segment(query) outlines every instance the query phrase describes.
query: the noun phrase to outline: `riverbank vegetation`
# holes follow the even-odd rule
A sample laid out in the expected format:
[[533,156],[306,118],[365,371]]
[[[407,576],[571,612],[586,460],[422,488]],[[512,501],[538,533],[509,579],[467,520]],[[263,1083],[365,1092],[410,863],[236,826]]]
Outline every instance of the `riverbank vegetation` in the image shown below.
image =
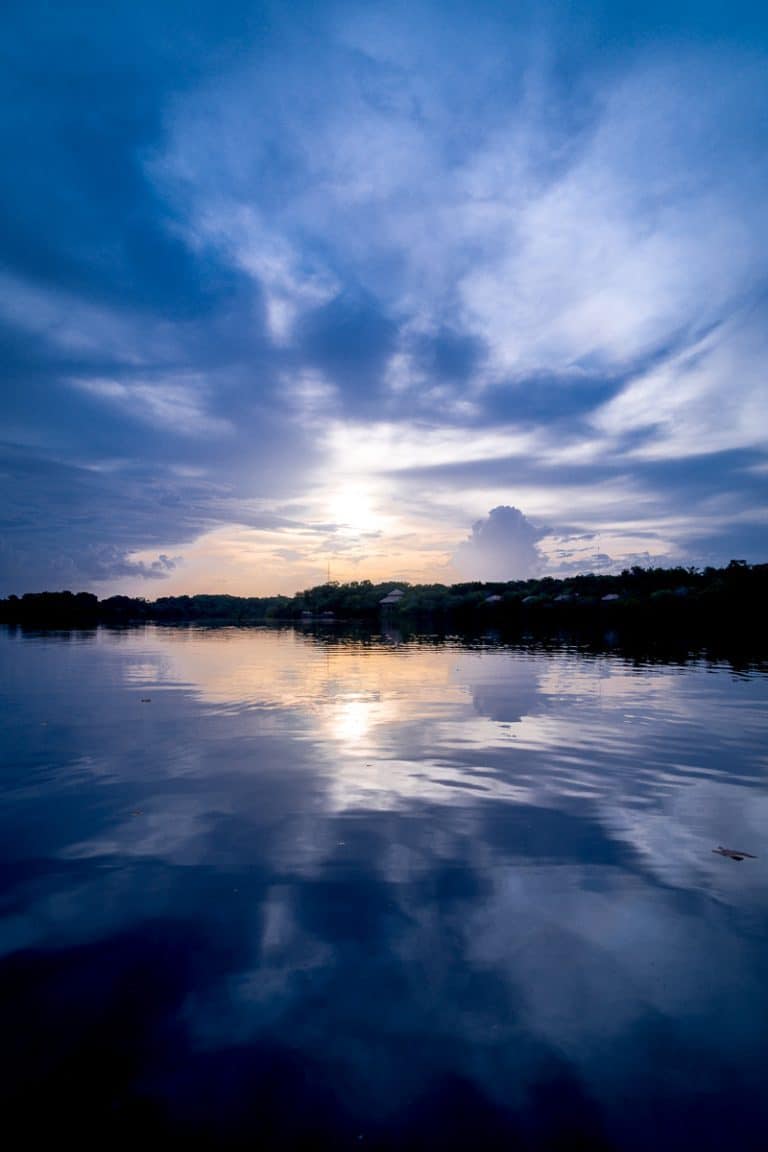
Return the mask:
[[[0,623],[30,627],[87,627],[99,624],[124,625],[143,622],[225,622],[247,624],[286,621],[308,624],[358,621],[372,626],[378,622],[424,628],[479,630],[491,628],[507,633],[524,632],[551,634],[566,630],[690,635],[694,641],[711,635],[748,637],[751,646],[768,646],[768,564],[752,565],[735,559],[726,568],[630,568],[619,574],[584,574],[562,579],[546,577],[506,582],[414,585],[398,582],[329,582],[289,596],[243,597],[224,595],[164,596],[153,601],[119,595],[100,600],[93,593],[51,592],[34,593],[0,599]],[[397,600],[381,604],[395,589],[403,593]]]

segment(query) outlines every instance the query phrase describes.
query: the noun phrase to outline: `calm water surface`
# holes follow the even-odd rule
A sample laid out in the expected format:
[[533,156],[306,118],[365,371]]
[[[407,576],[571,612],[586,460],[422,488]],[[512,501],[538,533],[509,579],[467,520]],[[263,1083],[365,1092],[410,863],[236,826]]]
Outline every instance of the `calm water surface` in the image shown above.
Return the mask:
[[[768,676],[720,665],[634,666],[618,657],[377,638],[368,641],[271,630],[147,629],[34,635],[0,631],[2,850],[0,949],[3,1126],[20,1122],[29,1141],[45,1122],[85,1144],[111,1148],[148,1140],[188,1148],[304,1148],[707,1149],[768,1147]],[[718,845],[751,851],[758,859],[735,862],[712,853]]]

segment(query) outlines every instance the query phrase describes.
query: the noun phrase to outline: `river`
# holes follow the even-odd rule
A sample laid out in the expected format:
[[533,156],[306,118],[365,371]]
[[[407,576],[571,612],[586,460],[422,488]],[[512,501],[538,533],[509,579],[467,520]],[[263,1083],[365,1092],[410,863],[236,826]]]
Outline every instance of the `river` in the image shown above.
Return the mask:
[[[3,1112],[8,1126],[21,1118],[29,1140],[52,1119],[86,1146],[121,1147],[151,1138],[187,1148],[568,1149],[764,1149],[768,1144],[765,1068],[768,1007],[768,677],[763,670],[703,661],[656,665],[569,648],[503,647],[488,639],[345,635],[342,630],[149,627],[43,634],[0,629],[1,881],[0,975]],[[715,852],[719,846],[753,854],[739,861]]]

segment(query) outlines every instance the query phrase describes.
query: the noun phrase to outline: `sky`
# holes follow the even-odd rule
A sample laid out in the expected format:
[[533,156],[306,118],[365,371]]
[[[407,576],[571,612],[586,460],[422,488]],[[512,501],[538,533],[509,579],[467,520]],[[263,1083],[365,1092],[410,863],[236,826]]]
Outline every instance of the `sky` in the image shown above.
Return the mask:
[[499,580],[655,565],[768,561],[768,10],[763,3],[453,2],[260,3],[201,0],[6,1],[0,50],[0,595],[64,588],[146,596],[186,593],[287,594],[326,580]]

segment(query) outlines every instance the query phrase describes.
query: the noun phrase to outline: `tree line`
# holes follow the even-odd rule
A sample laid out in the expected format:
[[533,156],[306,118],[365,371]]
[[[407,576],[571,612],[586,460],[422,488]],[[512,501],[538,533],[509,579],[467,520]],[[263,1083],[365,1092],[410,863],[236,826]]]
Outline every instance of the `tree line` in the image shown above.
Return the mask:
[[[382,619],[441,629],[455,627],[550,632],[570,628],[599,628],[687,630],[698,634],[736,630],[765,641],[768,591],[768,564],[751,565],[734,559],[725,567],[633,567],[618,574],[583,574],[565,578],[544,577],[504,582],[465,582],[452,585],[362,581],[325,583],[289,596],[249,597],[210,594],[159,597],[155,600],[118,595],[99,600],[93,593],[67,591],[32,593],[0,599],[0,622],[30,627],[88,627],[98,624],[123,625],[145,622],[221,622],[236,623],[357,621],[372,624]],[[394,589],[403,593],[394,603],[381,603]]]

